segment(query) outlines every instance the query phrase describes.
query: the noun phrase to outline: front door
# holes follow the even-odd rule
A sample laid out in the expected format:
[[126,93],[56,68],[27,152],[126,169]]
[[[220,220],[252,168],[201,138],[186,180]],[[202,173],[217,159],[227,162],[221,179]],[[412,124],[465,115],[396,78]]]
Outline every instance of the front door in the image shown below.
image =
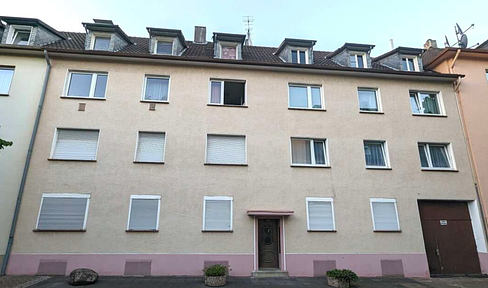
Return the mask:
[[469,210],[466,202],[450,201],[419,201],[419,209],[424,239],[430,274],[435,275],[470,274],[481,274],[479,261]]
[[280,247],[279,238],[279,219],[258,219],[258,233],[259,265],[260,269],[272,268],[279,269],[279,251]]

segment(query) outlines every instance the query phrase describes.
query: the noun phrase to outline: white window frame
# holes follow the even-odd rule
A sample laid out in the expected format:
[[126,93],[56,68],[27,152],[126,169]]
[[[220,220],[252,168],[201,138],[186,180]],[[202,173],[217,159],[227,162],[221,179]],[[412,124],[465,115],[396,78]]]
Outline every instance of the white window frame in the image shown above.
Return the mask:
[[[110,43],[111,43],[112,39],[112,34],[108,33],[104,33],[94,32],[93,31],[90,43],[90,50],[94,50],[94,48],[95,44],[96,37],[104,38],[108,38]],[[96,50],[94,51],[110,51],[108,50]],[[110,47],[110,44],[109,45]]]
[[229,48],[235,47],[236,51],[236,56],[235,60],[237,60],[239,59],[240,47],[239,49],[240,45],[239,44],[232,42],[221,42],[223,41],[219,42],[219,58],[221,59],[232,60],[234,59],[222,58],[222,48],[225,47],[231,47]]
[[[290,49],[290,57],[292,57],[292,55],[293,51],[297,51],[297,63],[293,63],[292,60],[292,58],[290,58],[290,63],[297,64],[309,64],[309,55],[308,48],[302,48],[294,47]],[[305,63],[301,63],[300,61],[299,52],[303,52],[304,50],[305,54]]]
[[[161,131],[149,131],[142,130],[135,132],[137,133],[136,138],[136,143],[135,147],[134,158],[133,162],[136,163],[147,163],[164,164],[165,162],[166,147],[167,137],[167,132]],[[164,149],[163,153],[162,162],[153,162],[137,161],[137,154],[139,142],[139,139],[140,133],[147,133],[160,134],[164,134]]]
[[[388,198],[370,198],[370,206],[372,219],[373,227],[373,231],[378,232],[399,231],[397,232],[401,231],[401,227],[400,227],[398,211],[397,205],[397,201],[396,199]],[[396,214],[397,225],[398,229],[396,230],[377,230],[375,226],[375,220],[374,216],[373,203],[394,203],[395,210]]]
[[152,229],[150,230],[146,230],[130,229],[130,223],[132,207],[132,200],[135,199],[143,199],[154,200],[158,200],[158,207],[157,216],[156,227],[154,231],[159,231],[160,210],[161,208],[161,195],[131,195],[130,197],[129,210],[126,230],[129,231],[153,231]]
[[430,91],[420,90],[409,90],[409,100],[410,102],[410,93],[414,93],[416,94],[416,98],[415,99],[418,106],[421,111],[424,109],[423,105],[420,101],[419,94],[436,94],[439,111],[439,114],[435,114],[423,113],[422,112],[418,113],[414,113],[411,106],[411,103],[409,102],[410,106],[412,114],[412,115],[421,116],[446,116],[445,111],[444,103],[443,99],[442,94],[441,92]]
[[[403,59],[409,59],[413,60],[414,67],[410,67],[410,65],[408,61],[407,62],[407,70],[403,70],[405,71],[412,72],[418,72],[420,71],[419,67],[418,58],[417,56],[410,56],[402,55],[401,58],[402,63],[403,61]],[[402,64],[402,70],[403,68],[403,63]]]
[[[358,97],[358,101],[359,109],[360,113],[373,113],[380,114],[384,113],[381,101],[380,89],[379,88],[369,87],[358,87],[357,90]],[[367,91],[375,91],[377,105],[378,111],[374,111],[362,110],[361,108],[361,104],[359,92],[360,90]]]
[[366,160],[366,155],[364,155],[365,165],[366,169],[391,169],[390,163],[390,159],[389,154],[387,142],[386,140],[376,140],[366,139],[364,140],[363,141],[363,154],[364,152],[365,154],[364,149],[366,142],[373,143],[381,143],[382,145],[382,149],[384,158],[385,166],[375,166],[367,165]]
[[[306,205],[307,225],[307,231],[336,231],[335,219],[335,215],[333,198],[312,197],[311,197],[306,197]],[[332,223],[333,227],[332,230],[322,229],[317,229],[311,230],[310,226],[309,209],[309,202],[329,202],[331,203],[332,217]]]
[[[325,108],[324,93],[322,87],[322,85],[316,84],[306,84],[292,83],[288,83],[288,108],[294,109],[313,110],[326,110]],[[307,101],[308,107],[304,108],[305,107],[295,107],[291,106],[290,89],[290,87],[303,87],[307,88]],[[312,102],[312,94],[311,89],[313,88],[319,88],[320,90],[321,104],[321,108],[312,108],[313,103]]]
[[[170,98],[171,84],[171,77],[168,75],[159,75],[145,74],[143,80],[143,85],[142,89],[141,102],[148,102],[165,103],[169,103]],[[145,97],[146,88],[147,84],[147,80],[148,78],[167,79],[168,81],[168,93],[167,100],[146,100]]]
[[[247,106],[247,81],[245,80],[228,79],[224,79],[210,78],[209,85],[209,89],[208,104],[211,105],[232,106],[237,106],[241,107],[243,106]],[[224,98],[225,82],[229,82],[244,83],[244,102],[242,105],[224,104]],[[212,82],[219,82],[221,86],[221,90],[220,103],[213,103],[211,102],[212,92]]]
[[[202,231],[209,232],[229,232],[233,231],[233,197],[231,196],[204,196],[203,205],[203,216]],[[206,200],[215,200],[226,201],[230,201],[230,206],[231,210],[230,217],[230,229],[228,230],[206,230],[205,224],[206,210]]]
[[[158,55],[175,55],[175,39],[170,37],[155,37],[154,45],[153,50],[153,54]],[[158,42],[163,42],[172,43],[172,49],[171,54],[163,54],[157,53],[157,48]]]
[[13,44],[13,42],[15,39],[18,33],[17,29],[18,30],[24,31],[29,30],[29,37],[27,46],[31,42],[32,36],[33,27],[32,26],[20,25],[10,25],[9,27],[9,31],[7,37],[6,44]]
[[[208,133],[207,135],[206,133],[205,146],[205,160],[204,164],[211,165],[221,165],[240,166],[247,166],[248,164],[248,150],[247,146],[248,146],[247,140],[248,140],[246,135],[230,134],[222,134]],[[208,151],[208,136],[221,136],[240,137],[244,137],[245,139],[245,163],[239,164],[235,164],[215,163],[211,163],[207,161]]]
[[[86,161],[90,162],[97,161],[98,156],[98,152],[100,144],[101,133],[101,129],[80,128],[75,128],[59,127],[55,127],[54,135],[52,144],[49,158],[50,160],[71,161]],[[97,146],[95,154],[95,159],[93,160],[89,160],[69,159],[63,159],[53,158],[54,153],[56,146],[58,138],[58,131],[59,129],[64,130],[71,130],[92,131],[98,131],[98,137]]]
[[[355,58],[356,66],[353,68],[359,68],[361,67],[358,67],[358,57],[362,57],[363,61],[364,67],[361,68],[370,68],[368,66],[366,54],[365,52],[351,52],[350,51],[349,56],[354,56]],[[350,60],[348,57],[348,59],[350,65]]]
[[[330,164],[328,140],[327,138],[320,138],[300,137],[290,137],[289,143],[290,147],[290,156],[291,166],[294,167],[331,167]],[[293,163],[293,150],[292,141],[294,140],[308,140],[310,144],[312,164],[297,164]],[[325,160],[325,164],[315,164],[316,162],[315,158],[314,141],[323,141],[324,143],[324,147],[325,151],[324,155],[326,159]]]
[[[420,151],[419,154],[419,158],[421,170],[446,171],[455,171],[458,169],[457,168],[453,152],[452,144],[451,143],[439,142],[418,142],[417,145],[425,145],[424,147],[426,154],[427,160],[429,167],[422,167],[422,165],[420,155]],[[433,167],[432,162],[429,145],[439,146],[443,145],[449,162],[450,167],[446,168],[438,167]]]
[[[43,193],[41,197],[41,200],[36,223],[35,229],[38,230],[38,226],[39,222],[44,199],[45,198],[86,198],[87,202],[86,206],[85,213],[82,230],[86,230],[86,225],[90,200],[91,195],[89,194],[66,193],[65,193]],[[45,230],[41,230],[39,231],[43,231]]]
[[[67,73],[66,82],[63,93],[62,97],[71,98],[94,99],[106,99],[107,95],[107,92],[109,84],[109,73],[107,72],[86,71],[72,70],[68,70]],[[90,91],[88,96],[68,96],[69,89],[71,84],[71,78],[72,74],[83,74],[92,75],[92,78],[90,87]],[[97,80],[99,75],[106,75],[107,77],[106,85],[104,93],[104,97],[94,97]]]
[[0,66],[0,70],[9,70],[13,71],[12,78],[9,84],[9,86],[6,94],[4,94],[0,93],[0,96],[6,96],[10,95],[10,91],[12,86],[12,82],[14,81],[15,71],[15,67],[13,66]]

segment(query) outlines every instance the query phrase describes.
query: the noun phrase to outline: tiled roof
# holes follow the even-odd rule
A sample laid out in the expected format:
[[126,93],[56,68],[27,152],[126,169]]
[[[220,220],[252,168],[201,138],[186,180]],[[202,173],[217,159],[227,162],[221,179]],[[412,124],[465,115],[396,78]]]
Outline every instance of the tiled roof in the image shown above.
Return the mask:
[[422,54],[422,61],[424,66],[426,66],[436,58],[444,49],[440,48],[433,48],[431,47]]

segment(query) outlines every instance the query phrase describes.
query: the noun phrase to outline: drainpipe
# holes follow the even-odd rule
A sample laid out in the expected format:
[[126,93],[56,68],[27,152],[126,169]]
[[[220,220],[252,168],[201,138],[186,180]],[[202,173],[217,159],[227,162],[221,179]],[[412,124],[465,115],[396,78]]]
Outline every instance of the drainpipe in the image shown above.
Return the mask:
[[27,156],[25,161],[24,168],[20,185],[15,208],[5,255],[3,261],[0,273],[0,277],[5,275],[7,266],[11,251],[14,238],[15,231],[20,209],[21,202],[24,191],[28,170],[32,154],[34,144],[38,128],[46,92],[47,85],[50,73],[51,67],[50,58],[49,60],[48,52],[44,49],[44,57],[47,63],[44,81],[38,107],[35,121],[28,150]]

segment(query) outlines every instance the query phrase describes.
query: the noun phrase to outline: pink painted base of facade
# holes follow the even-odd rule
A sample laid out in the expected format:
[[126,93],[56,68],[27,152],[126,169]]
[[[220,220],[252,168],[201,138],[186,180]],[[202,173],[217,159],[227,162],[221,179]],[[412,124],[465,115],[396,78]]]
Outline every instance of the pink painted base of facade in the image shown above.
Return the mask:
[[478,253],[480,262],[481,270],[482,274],[488,274],[488,253]]

